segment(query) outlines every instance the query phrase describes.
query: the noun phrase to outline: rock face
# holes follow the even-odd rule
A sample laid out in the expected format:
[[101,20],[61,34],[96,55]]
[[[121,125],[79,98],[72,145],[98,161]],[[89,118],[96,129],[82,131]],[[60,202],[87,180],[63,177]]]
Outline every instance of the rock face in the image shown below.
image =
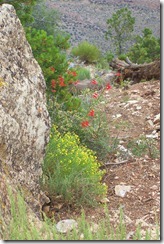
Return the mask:
[[42,173],[41,164],[42,164],[45,151],[45,147],[48,141],[48,137],[50,124],[50,120],[46,105],[46,93],[45,95],[46,85],[41,69],[33,56],[31,48],[26,39],[24,30],[17,16],[13,6],[6,4],[0,5],[0,79],[1,83],[0,88],[0,185],[2,186],[0,189],[0,206],[6,205],[5,188],[7,183],[13,188],[20,185],[27,203],[37,215],[39,215],[40,207],[44,202],[49,200],[44,194],[40,192],[39,179]]

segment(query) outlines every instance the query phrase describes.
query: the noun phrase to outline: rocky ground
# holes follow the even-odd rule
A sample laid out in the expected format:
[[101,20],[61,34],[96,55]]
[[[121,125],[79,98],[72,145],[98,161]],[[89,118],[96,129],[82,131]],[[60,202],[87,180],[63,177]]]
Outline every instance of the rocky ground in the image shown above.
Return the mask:
[[[61,29],[66,31],[71,34],[71,43],[73,46],[84,40],[86,40],[96,45],[104,52],[108,50],[112,49],[110,42],[105,40],[105,33],[107,29],[107,25],[106,23],[107,19],[112,17],[112,14],[121,8],[127,6],[131,10],[132,14],[135,18],[136,22],[135,23],[134,34],[141,34],[142,30],[146,27],[152,29],[153,33],[156,37],[160,37],[160,1],[154,0],[97,0],[81,0],[77,1],[71,0],[47,0],[48,7],[54,8],[58,10],[61,14]],[[128,48],[130,44],[129,43]]]
[[[102,106],[107,115],[108,123],[110,129],[110,133],[113,138],[118,138],[120,150],[115,154],[109,155],[109,159],[105,166],[107,172],[103,180],[108,186],[108,190],[107,199],[105,199],[110,216],[111,222],[114,228],[119,221],[120,206],[123,210],[124,216],[124,221],[126,225],[128,235],[126,239],[131,239],[138,224],[141,224],[142,234],[145,235],[145,230],[147,229],[151,230],[152,235],[156,236],[156,224],[160,222],[160,80],[156,80],[152,81],[142,82],[123,88],[113,88],[105,93],[103,100],[107,102]],[[80,215],[80,209],[78,208],[65,206],[60,199],[55,199],[53,209],[56,209],[53,213],[57,221],[68,218],[77,219]],[[100,207],[93,209],[85,209],[86,213],[87,219],[99,225],[99,221],[104,215],[103,203]],[[129,142],[136,140],[138,144],[143,142],[141,149],[141,155],[135,155],[131,153],[134,146],[127,150]],[[136,152],[138,150],[136,146]]]

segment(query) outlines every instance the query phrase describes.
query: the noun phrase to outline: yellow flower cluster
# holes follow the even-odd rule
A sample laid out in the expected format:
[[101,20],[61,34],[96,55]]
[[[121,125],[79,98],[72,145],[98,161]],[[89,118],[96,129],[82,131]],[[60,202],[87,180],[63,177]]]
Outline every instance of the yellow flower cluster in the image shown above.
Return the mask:
[[[91,150],[81,145],[79,138],[76,134],[72,134],[69,132],[62,135],[58,132],[55,126],[54,126],[52,131],[51,136],[46,155],[46,160],[44,161],[50,163],[51,165],[50,169],[54,168],[54,175],[56,168],[60,170],[61,177],[66,178],[71,176],[69,175],[73,175],[78,176],[82,178],[84,182],[84,178],[88,184],[89,181],[91,185],[98,189],[105,194],[107,189],[105,185],[100,182],[105,172],[99,169],[100,165],[97,158]],[[85,186],[85,181],[84,184]]]

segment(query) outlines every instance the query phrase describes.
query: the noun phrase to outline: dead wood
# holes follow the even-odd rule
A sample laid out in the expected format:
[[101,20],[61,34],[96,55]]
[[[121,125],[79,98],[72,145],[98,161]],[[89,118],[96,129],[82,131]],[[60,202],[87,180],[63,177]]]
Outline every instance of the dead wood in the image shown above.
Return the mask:
[[118,77],[116,81],[118,83],[120,83],[121,79],[124,80],[130,79],[132,82],[132,84],[138,83],[142,81],[140,80],[150,80],[155,79],[159,80],[160,78],[160,59],[155,60],[154,62],[141,64],[138,64],[132,63],[127,57],[126,61],[120,60],[117,58],[111,61],[110,65],[113,69],[117,69],[121,74],[121,77]]

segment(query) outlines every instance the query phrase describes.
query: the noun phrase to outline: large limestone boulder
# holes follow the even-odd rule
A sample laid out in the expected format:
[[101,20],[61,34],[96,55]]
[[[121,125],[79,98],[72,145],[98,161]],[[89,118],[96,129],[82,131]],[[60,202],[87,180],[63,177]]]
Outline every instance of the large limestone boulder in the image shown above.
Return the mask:
[[48,141],[49,135],[50,120],[46,105],[46,84],[41,69],[33,56],[31,48],[26,39],[24,30],[17,16],[13,6],[6,4],[0,5],[0,203],[2,215],[7,213],[5,207],[8,206],[6,202],[8,198],[6,188],[8,184],[13,188],[20,187],[24,195],[28,205],[39,217],[40,207],[49,199],[40,191],[39,180],[42,173],[41,164],[42,164],[45,151],[45,147]]

